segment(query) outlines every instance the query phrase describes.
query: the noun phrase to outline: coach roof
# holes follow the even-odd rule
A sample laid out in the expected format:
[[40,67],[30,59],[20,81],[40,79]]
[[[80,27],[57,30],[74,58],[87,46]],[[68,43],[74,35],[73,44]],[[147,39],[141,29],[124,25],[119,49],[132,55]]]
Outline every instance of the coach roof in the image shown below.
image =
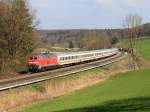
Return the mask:
[[72,52],[68,52],[56,53],[54,54],[60,57],[63,56],[68,56],[77,55],[86,54],[93,53],[104,52],[108,52],[114,50],[118,50],[115,48],[111,48],[113,49],[108,49],[96,50],[90,51],[86,51]]

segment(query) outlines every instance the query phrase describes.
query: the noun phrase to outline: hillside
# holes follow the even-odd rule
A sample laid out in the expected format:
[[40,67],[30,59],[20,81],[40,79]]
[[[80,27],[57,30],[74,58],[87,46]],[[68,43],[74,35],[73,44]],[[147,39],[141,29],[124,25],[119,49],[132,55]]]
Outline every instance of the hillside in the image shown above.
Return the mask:
[[137,45],[139,52],[146,60],[150,61],[150,39],[142,39],[144,40],[140,40]]
[[122,111],[133,112],[145,112],[150,111],[150,91],[149,87],[150,83],[149,78],[150,80],[150,70],[142,70],[140,71],[136,71],[120,74],[116,76],[114,76],[104,82],[99,84],[92,87],[87,88],[68,95],[57,98],[51,101],[47,101],[43,103],[38,104],[24,110],[23,112],[92,112],[90,111],[99,112],[118,112]]

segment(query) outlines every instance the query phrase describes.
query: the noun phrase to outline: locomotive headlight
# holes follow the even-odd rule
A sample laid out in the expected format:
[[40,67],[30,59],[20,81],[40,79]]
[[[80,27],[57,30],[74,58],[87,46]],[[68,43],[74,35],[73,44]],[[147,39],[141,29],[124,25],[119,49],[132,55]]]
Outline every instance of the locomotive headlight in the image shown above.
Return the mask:
[[38,64],[40,62],[33,62],[34,64]]

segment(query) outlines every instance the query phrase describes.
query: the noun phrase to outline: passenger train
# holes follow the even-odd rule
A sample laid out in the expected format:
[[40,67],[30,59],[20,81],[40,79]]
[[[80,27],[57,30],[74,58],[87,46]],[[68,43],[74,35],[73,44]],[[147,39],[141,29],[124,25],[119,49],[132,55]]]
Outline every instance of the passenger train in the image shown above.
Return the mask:
[[113,48],[111,49],[95,50],[91,51],[87,51],[73,52],[52,53],[38,53],[34,54],[29,58],[27,62],[28,70],[31,72],[43,71],[49,69],[53,67],[62,67],[68,65],[76,64],[84,62],[87,62],[100,59],[110,57],[117,54],[120,51],[116,48]]

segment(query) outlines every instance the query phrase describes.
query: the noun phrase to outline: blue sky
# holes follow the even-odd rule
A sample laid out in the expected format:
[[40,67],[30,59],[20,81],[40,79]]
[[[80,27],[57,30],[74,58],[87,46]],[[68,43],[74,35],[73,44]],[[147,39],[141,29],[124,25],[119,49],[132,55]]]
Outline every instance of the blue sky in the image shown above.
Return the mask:
[[143,22],[146,23],[146,22],[150,22],[150,12],[149,14],[150,8],[150,0],[29,0],[31,6],[33,10],[36,10],[36,17],[40,23],[39,23],[38,27],[44,29],[89,29],[110,28],[120,28],[122,27],[122,23],[125,16],[130,13],[135,13],[139,15],[143,18]]

